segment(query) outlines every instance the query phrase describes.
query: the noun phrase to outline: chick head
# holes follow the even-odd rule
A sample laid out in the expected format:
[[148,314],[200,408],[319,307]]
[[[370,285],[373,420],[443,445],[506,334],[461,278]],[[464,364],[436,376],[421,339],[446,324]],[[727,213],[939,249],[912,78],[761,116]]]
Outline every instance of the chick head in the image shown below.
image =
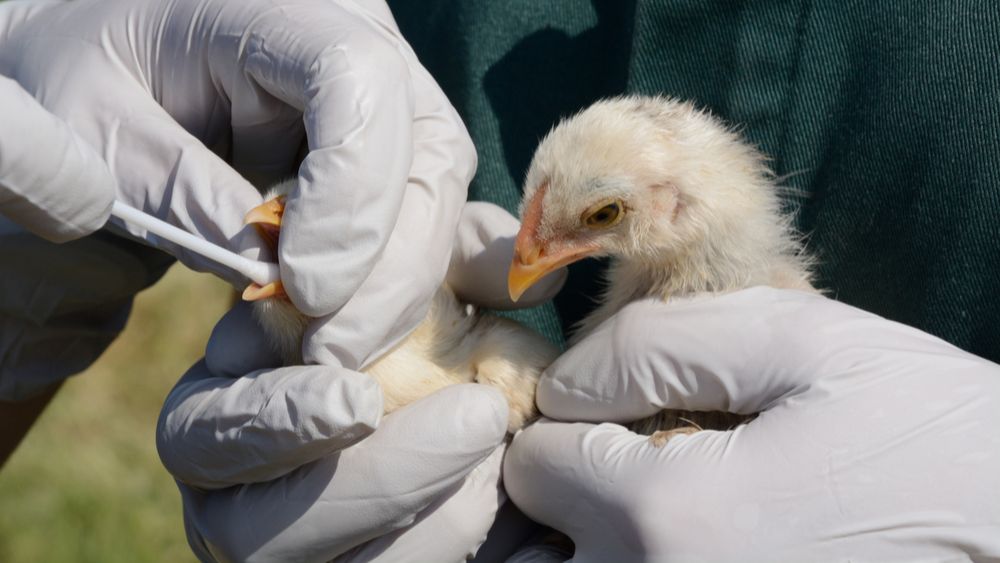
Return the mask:
[[770,174],[760,153],[745,143],[717,119],[685,102],[659,97],[623,97],[599,102],[554,127],[539,144],[526,177],[521,205],[522,227],[518,234],[508,282],[511,298],[515,300],[529,287],[548,272],[586,257],[611,256],[619,259],[657,262],[689,251],[703,242],[709,230],[725,232],[763,206],[776,213],[778,203],[771,190],[755,189],[756,184],[767,183]]

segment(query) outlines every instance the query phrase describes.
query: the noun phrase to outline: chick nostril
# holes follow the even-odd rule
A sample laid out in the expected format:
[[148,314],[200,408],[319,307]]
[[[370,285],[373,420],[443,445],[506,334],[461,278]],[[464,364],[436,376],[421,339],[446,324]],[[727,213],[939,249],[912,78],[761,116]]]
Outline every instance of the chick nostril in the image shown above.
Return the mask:
[[542,250],[537,246],[531,246],[528,252],[523,252],[522,249],[515,249],[515,256],[517,261],[522,265],[529,266],[538,261]]

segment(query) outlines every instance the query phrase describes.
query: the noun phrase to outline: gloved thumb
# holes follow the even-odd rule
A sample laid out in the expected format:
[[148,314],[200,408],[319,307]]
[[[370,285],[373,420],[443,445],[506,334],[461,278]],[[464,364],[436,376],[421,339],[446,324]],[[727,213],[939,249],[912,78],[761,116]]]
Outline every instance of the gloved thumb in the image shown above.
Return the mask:
[[567,268],[561,268],[543,278],[529,289],[516,304],[511,301],[507,286],[508,269],[514,254],[513,249],[520,222],[503,208],[486,202],[469,202],[463,207],[446,281],[461,301],[495,309],[510,309],[534,306],[553,297],[562,287],[567,277]]
[[114,197],[115,181],[103,159],[62,120],[48,112],[13,80],[0,76],[0,112],[3,122],[0,132],[0,213],[36,234],[52,242],[63,242],[84,236],[102,227],[107,220]]
[[[671,453],[671,447],[659,448],[652,445],[646,436],[639,436],[618,425],[577,423],[571,424],[543,420],[516,434],[505,459],[503,477],[506,490],[512,501],[530,518],[564,533],[572,539],[576,548],[573,561],[588,562],[635,560],[658,560],[651,536],[665,536],[669,514],[684,513],[661,504],[663,497],[649,498],[650,484],[671,479],[663,471],[676,469],[661,462]],[[646,521],[644,507],[656,512],[660,517]],[[650,521],[666,523],[663,528],[651,528],[644,524]]]
[[544,415],[563,420],[630,422],[665,409],[730,412],[744,414],[760,412],[809,388],[817,380],[827,374],[843,372],[853,360],[841,352],[852,347],[865,346],[874,338],[894,338],[890,333],[897,324],[814,294],[758,287],[723,295],[665,301],[650,299],[631,303],[567,351],[546,372],[540,381],[537,402]]

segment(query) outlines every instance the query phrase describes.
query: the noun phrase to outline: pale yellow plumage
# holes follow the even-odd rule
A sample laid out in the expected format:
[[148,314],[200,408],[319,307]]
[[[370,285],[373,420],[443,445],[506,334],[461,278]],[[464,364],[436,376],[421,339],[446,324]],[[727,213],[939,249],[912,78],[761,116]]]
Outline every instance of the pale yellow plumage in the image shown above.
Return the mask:
[[[542,372],[556,357],[558,351],[544,337],[515,322],[495,316],[476,313],[461,303],[447,286],[442,286],[435,295],[427,316],[411,335],[389,352],[362,370],[378,382],[383,392],[385,412],[391,412],[449,385],[476,382],[498,387],[507,398],[509,407],[508,431],[514,432],[537,416],[534,401],[536,383]],[[300,363],[302,337],[310,318],[302,314],[284,297],[271,297],[254,302],[254,312],[265,331],[270,335],[276,349],[288,363]],[[270,202],[291,191],[295,181],[288,181],[273,188],[266,199]]]

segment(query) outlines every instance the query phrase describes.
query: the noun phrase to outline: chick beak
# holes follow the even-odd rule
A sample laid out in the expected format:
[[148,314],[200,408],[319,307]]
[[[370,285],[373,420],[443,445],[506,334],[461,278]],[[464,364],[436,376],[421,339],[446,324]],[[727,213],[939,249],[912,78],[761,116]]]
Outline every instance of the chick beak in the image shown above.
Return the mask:
[[267,201],[251,210],[245,217],[245,223],[253,226],[271,250],[276,252],[285,202],[285,196],[279,196],[277,198]]
[[[253,226],[264,240],[266,245],[276,254],[285,202],[285,196],[279,196],[252,209],[245,217],[245,223]],[[288,298],[280,280],[262,286],[256,283],[252,283],[246,287],[242,295],[244,301],[254,301],[272,297],[279,298]]]
[[526,234],[523,229],[518,235],[515,245],[514,256],[509,270],[508,281],[508,290],[512,301],[517,302],[524,293],[533,285],[549,273],[597,252],[598,247],[593,245],[568,246],[550,255],[547,246],[537,241],[531,236]]
[[268,298],[288,298],[284,290],[282,282],[279,280],[263,286],[253,282],[245,288],[242,294],[243,301],[255,301]]
[[515,246],[513,259],[509,270],[508,281],[508,290],[512,301],[517,302],[524,292],[542,277],[546,273],[538,261],[543,248],[533,240],[523,244],[520,233]]

